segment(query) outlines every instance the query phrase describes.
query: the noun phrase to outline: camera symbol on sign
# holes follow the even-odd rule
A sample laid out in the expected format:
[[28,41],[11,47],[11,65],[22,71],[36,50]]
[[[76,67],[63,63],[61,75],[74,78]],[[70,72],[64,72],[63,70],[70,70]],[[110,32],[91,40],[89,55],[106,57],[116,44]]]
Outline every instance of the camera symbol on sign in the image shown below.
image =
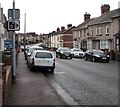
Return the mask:
[[20,21],[18,19],[17,21],[9,20],[8,23],[8,30],[13,31],[18,31],[20,28]]
[[15,22],[10,22],[9,25],[9,29],[15,29]]

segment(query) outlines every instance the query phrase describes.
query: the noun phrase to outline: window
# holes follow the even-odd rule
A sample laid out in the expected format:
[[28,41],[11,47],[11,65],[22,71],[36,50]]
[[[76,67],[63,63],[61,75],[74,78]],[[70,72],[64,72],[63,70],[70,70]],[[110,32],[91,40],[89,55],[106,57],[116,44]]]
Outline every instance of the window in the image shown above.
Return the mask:
[[80,37],[82,37],[82,31],[80,31]]
[[53,58],[51,53],[43,52],[37,52],[35,56],[35,58]]
[[100,43],[100,49],[108,49],[108,41],[106,40],[101,40]]
[[0,38],[0,51],[2,47],[1,46],[2,46],[1,41],[1,36]]
[[91,27],[90,31],[90,35],[93,35],[93,27]]
[[99,29],[100,28],[96,27],[96,35],[99,35]]
[[99,34],[102,35],[102,27],[100,27],[99,30]]
[[118,37],[117,39],[116,37],[116,50],[119,51],[120,51],[120,49],[119,42],[120,42]]
[[84,29],[84,38],[85,36],[86,31]]
[[110,34],[109,33],[109,26],[107,24],[106,29],[106,35]]

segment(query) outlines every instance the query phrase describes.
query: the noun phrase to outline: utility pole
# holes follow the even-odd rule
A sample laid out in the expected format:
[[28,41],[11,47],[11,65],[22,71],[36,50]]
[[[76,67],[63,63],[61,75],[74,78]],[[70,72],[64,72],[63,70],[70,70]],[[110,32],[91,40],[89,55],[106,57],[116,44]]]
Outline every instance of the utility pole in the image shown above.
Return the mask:
[[26,46],[26,12],[24,15],[24,50],[25,60],[26,58],[25,50]]
[[[16,78],[16,54],[15,41],[15,31],[13,31],[13,45],[12,56],[13,70],[13,84],[15,82]],[[13,0],[13,22],[15,19],[15,0]]]

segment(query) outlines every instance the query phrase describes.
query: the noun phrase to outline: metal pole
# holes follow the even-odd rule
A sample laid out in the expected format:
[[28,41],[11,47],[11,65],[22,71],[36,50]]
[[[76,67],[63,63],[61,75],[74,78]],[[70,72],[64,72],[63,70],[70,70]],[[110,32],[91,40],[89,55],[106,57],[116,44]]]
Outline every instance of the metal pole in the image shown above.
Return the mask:
[[[15,82],[16,76],[16,55],[15,42],[15,31],[13,31],[13,46],[12,55],[13,69],[13,84]],[[15,0],[13,0],[13,22],[15,19]]]
[[25,50],[26,46],[26,12],[24,15],[24,50],[25,60],[26,58]]

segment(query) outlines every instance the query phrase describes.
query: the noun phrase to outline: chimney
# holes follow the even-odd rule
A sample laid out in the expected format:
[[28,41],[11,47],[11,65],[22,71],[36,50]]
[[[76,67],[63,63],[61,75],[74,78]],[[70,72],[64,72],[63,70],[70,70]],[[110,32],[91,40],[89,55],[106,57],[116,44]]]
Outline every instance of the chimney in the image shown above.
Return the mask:
[[68,30],[71,26],[72,28],[72,24],[68,24],[67,26]]
[[110,11],[110,7],[109,4],[105,4],[101,6],[101,16],[104,12],[105,13]]
[[61,28],[62,33],[64,30],[65,32],[65,27],[63,25]]
[[58,32],[60,32],[60,28],[58,26],[57,31]]
[[90,14],[86,12],[84,15],[84,21],[85,21],[89,20],[91,15]]

